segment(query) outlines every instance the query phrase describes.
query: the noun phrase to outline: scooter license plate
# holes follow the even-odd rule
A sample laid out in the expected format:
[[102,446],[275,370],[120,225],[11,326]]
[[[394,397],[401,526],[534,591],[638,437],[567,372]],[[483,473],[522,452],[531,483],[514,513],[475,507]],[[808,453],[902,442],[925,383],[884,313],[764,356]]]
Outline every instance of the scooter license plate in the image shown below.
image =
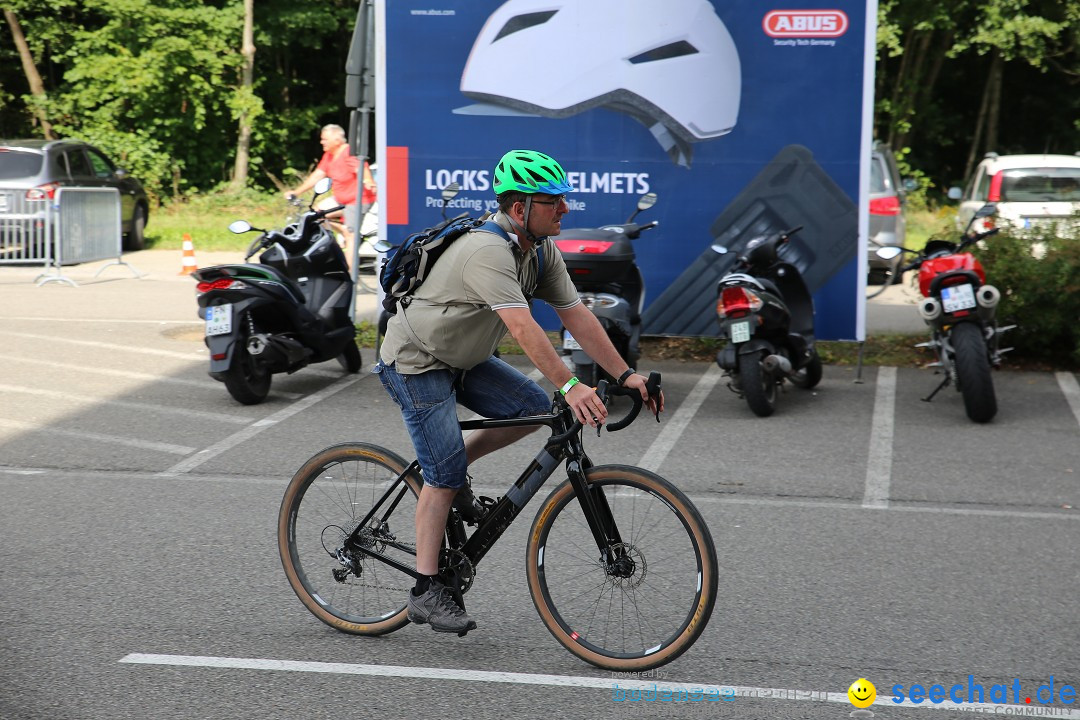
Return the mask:
[[975,307],[976,303],[973,288],[971,284],[962,284],[954,286],[942,288],[942,306],[945,312],[950,313]]
[[749,341],[751,336],[749,321],[743,321],[731,324],[730,329],[731,341],[734,343],[740,343]]
[[232,326],[233,306],[229,304],[206,307],[206,336],[212,336],[232,333]]
[[563,350],[582,350],[580,345],[572,336],[569,332],[564,330],[563,333]]

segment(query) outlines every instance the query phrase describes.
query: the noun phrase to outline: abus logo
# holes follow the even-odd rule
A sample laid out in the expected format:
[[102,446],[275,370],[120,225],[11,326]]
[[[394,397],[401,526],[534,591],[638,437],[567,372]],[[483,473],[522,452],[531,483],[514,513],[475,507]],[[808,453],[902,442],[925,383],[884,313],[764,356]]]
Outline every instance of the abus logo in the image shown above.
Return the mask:
[[796,37],[837,37],[843,35],[848,28],[848,18],[844,12],[837,10],[774,10],[766,14],[763,20],[763,28],[766,34],[773,38]]

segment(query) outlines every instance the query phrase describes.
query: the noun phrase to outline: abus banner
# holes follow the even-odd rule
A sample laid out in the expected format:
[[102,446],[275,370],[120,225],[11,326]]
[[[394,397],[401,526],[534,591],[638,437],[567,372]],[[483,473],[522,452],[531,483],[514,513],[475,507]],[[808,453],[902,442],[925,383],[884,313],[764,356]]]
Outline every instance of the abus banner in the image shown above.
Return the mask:
[[[625,222],[643,193],[654,192],[659,200],[639,220],[658,220],[660,225],[633,242],[646,287],[642,321],[645,334],[715,336],[717,283],[753,237],[803,226],[783,257],[799,269],[814,296],[819,339],[862,339],[866,240],[864,184],[868,175],[875,28],[868,0],[769,6],[758,0],[447,0],[432,2],[396,0],[376,6],[381,45],[378,83],[378,154],[383,233],[391,244],[440,220],[441,188],[454,181],[462,188],[446,212],[479,214],[495,209],[491,170],[501,154],[513,148],[537,149],[560,160],[577,191],[569,195],[562,237],[573,237],[573,230]],[[553,312],[537,309],[538,316],[548,328],[558,327]]]

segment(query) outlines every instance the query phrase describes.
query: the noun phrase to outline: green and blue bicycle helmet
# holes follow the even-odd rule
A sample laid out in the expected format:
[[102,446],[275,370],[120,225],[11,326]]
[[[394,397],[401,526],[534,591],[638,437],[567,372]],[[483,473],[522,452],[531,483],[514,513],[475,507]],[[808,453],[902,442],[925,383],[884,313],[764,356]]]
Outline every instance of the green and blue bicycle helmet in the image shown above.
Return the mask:
[[540,193],[554,195],[562,195],[574,190],[560,164],[548,155],[532,150],[511,150],[501,158],[494,171],[494,191],[497,196],[510,191],[532,194]]

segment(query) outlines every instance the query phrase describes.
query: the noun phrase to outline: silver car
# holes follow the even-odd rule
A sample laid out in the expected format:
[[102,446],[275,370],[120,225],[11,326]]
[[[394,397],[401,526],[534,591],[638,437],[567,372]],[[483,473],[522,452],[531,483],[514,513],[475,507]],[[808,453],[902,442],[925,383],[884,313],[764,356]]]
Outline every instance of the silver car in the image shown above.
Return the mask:
[[149,202],[142,184],[123,168],[117,166],[99,149],[82,141],[29,139],[31,140],[0,140],[0,220],[8,203],[7,198],[14,189],[21,189],[26,195],[27,200],[50,200],[61,186],[74,187],[114,187],[120,192],[123,250],[139,250],[145,247],[145,228],[149,215]]
[[878,248],[886,246],[903,246],[906,238],[905,202],[905,190],[900,178],[894,155],[888,146],[875,140],[870,165],[869,214],[868,237],[868,282],[881,284],[900,261],[898,257],[888,261],[874,254]]

